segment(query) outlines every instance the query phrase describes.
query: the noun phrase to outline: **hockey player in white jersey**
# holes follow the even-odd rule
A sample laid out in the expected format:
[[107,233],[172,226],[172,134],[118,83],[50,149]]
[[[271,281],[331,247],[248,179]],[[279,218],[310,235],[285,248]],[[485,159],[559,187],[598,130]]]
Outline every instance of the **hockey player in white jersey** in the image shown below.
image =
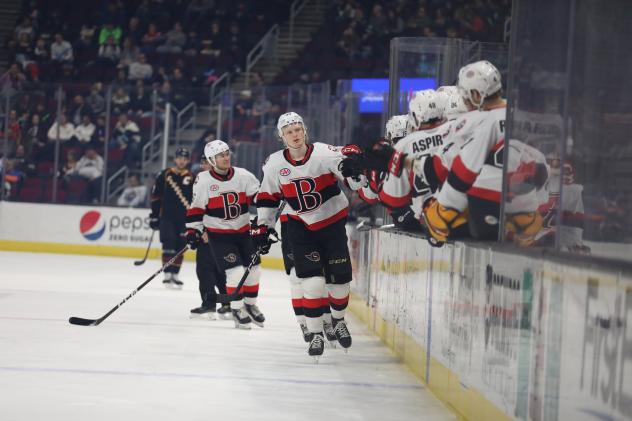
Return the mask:
[[[313,335],[307,353],[317,358],[324,352],[324,341],[322,317],[322,298],[327,287],[334,331],[340,345],[345,349],[351,346],[352,340],[344,318],[349,298],[349,282],[353,279],[345,226],[349,203],[337,182],[346,180],[341,171],[346,152],[354,152],[351,147],[341,148],[321,143],[309,143],[307,129],[301,117],[293,111],[280,116],[276,130],[287,148],[269,156],[263,168],[263,181],[256,199],[260,234],[254,239],[265,254],[270,247],[269,235],[274,231],[274,213],[281,200],[285,200],[293,211],[288,214],[288,238],[294,260],[295,270],[303,289],[303,304],[307,327]],[[362,183],[354,184],[351,179],[350,187],[355,190],[362,188]]]
[[[227,293],[233,293],[244,272],[246,266],[255,253],[255,247],[250,236],[250,222],[248,208],[254,201],[255,196],[259,190],[259,182],[253,174],[242,168],[231,166],[229,146],[221,140],[215,140],[206,144],[204,153],[212,168],[208,171],[200,173],[197,177],[193,189],[193,199],[187,214],[187,240],[193,250],[200,242],[202,233],[206,231],[209,238],[209,243],[218,266],[226,272]],[[260,263],[258,259],[249,274],[235,301],[231,305],[235,327],[249,329],[252,322],[262,327],[265,320],[257,305],[260,275]]]

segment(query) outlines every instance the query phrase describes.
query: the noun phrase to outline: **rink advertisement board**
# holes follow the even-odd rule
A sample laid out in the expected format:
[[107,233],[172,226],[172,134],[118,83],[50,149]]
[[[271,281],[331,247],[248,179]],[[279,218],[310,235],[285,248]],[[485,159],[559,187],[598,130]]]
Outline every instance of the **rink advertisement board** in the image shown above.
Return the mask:
[[[362,266],[363,278],[355,278],[352,289],[356,299],[363,299],[370,314],[368,324],[412,369],[439,398],[467,420],[511,419],[534,420],[557,420],[632,419],[632,277],[606,268],[583,267],[575,261],[567,264],[460,243],[437,248],[430,247],[422,238],[373,229],[367,246],[366,240],[351,250],[354,264]],[[351,243],[369,234],[350,232]]]

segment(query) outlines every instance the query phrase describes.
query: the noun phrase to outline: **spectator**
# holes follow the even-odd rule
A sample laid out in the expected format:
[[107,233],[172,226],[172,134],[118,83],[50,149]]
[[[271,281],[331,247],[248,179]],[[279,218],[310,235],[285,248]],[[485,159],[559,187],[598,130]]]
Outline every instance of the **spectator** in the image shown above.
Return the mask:
[[96,127],[92,122],[89,114],[83,114],[81,123],[75,128],[75,136],[80,145],[88,145],[93,143],[93,138],[95,133]]
[[13,161],[16,169],[20,171],[26,175],[31,175],[35,174],[35,166],[32,162],[30,158],[27,154],[25,146],[22,144],[17,146],[17,148],[15,153],[13,157]]
[[130,108],[132,112],[140,116],[144,116],[148,115],[151,111],[152,107],[151,94],[147,92],[143,83],[139,79],[136,83],[135,89],[130,99]]
[[55,41],[51,45],[51,60],[59,64],[66,63],[71,63],[73,60],[73,49],[70,43],[64,40],[63,36],[59,32],[55,36]]
[[21,127],[19,123],[16,110],[12,109],[9,113],[8,122],[8,128],[6,136],[8,141],[9,151],[9,156],[13,155],[17,147],[21,142],[22,138],[22,134]]
[[123,67],[127,68],[132,63],[138,60],[140,52],[139,48],[135,45],[133,39],[127,36],[123,42],[123,47],[120,56],[119,67]]
[[123,164],[131,168],[139,165],[139,158],[141,143],[140,129],[135,122],[130,120],[126,114],[120,114],[118,117],[118,121],[113,131],[112,140],[110,143],[110,148],[118,148],[124,151]]
[[65,143],[70,141],[74,137],[75,129],[73,124],[69,122],[65,114],[61,114],[59,117],[59,125],[57,121],[52,124],[48,131],[49,144],[55,142],[59,134],[59,141]]
[[117,64],[120,58],[121,54],[121,50],[118,44],[116,44],[113,36],[109,36],[106,41],[106,42],[100,45],[98,54],[101,64],[108,67],[112,67]]
[[195,28],[202,22],[204,21],[207,15],[215,5],[213,0],[192,0],[188,5],[185,11],[185,16],[184,20],[185,26]]
[[133,45],[137,45],[141,42],[142,38],[142,33],[140,25],[140,19],[136,16],[131,17],[129,22],[128,27],[125,32],[125,38],[130,39]]
[[75,43],[73,48],[76,62],[81,64],[84,69],[90,68],[95,61],[98,57],[98,50],[93,40],[93,32],[87,31],[82,30],[80,37]]
[[142,41],[143,46],[146,52],[153,52],[160,43],[163,38],[162,34],[158,31],[156,26],[154,23],[150,23],[148,27],[147,33],[143,36]]
[[109,42],[108,40],[111,36],[115,45],[119,46],[122,33],[121,27],[115,26],[111,23],[106,23],[102,28],[99,34],[98,42],[100,46],[107,44]]
[[186,35],[183,31],[180,22],[176,22],[171,30],[166,33],[165,38],[165,43],[157,47],[156,51],[163,53],[178,53],[182,52],[184,47],[186,43]]
[[76,173],[77,159],[75,150],[68,150],[65,161],[60,171],[60,175],[67,181],[69,180],[72,174]]
[[138,57],[138,61],[131,63],[129,67],[129,73],[128,78],[131,80],[150,80],[153,74],[153,68],[151,64],[147,63],[145,54],[140,54]]
[[36,42],[35,47],[33,53],[34,59],[40,64],[46,63],[49,59],[49,49],[47,48],[45,40],[42,38],[38,38]]
[[4,175],[4,183],[6,191],[6,196],[10,199],[14,199],[18,197],[21,187],[26,176],[20,169],[16,168],[14,160],[6,159],[6,167]]
[[10,68],[0,77],[0,96],[13,96],[18,92],[22,90],[24,81],[25,81],[26,77],[20,70],[18,64],[12,64]]
[[73,100],[73,104],[72,108],[70,112],[70,121],[74,126],[81,124],[83,119],[83,115],[91,113],[90,107],[86,105],[86,101],[82,95],[76,95]]
[[91,87],[91,91],[90,95],[86,99],[87,105],[92,111],[96,116],[104,112],[106,105],[104,97],[101,94],[101,83],[96,83]]
[[129,109],[130,103],[130,98],[126,91],[122,87],[118,87],[115,93],[112,97],[113,113],[118,114],[126,113]]
[[30,17],[26,16],[22,21],[22,23],[15,28],[14,33],[15,38],[19,39],[21,36],[26,35],[29,39],[33,39],[35,35],[35,30]]
[[103,174],[104,165],[104,161],[102,157],[98,155],[94,147],[88,146],[84,154],[73,169],[66,173],[67,176],[76,176],[88,180],[87,193],[87,199],[89,203],[97,203],[99,199],[101,182],[101,178]]
[[106,131],[106,121],[104,115],[99,115],[96,120],[95,131],[93,137],[94,143],[98,150],[104,150],[106,143],[107,134]]
[[31,120],[27,130],[25,134],[23,144],[25,151],[27,157],[31,157],[34,152],[43,149],[46,145],[46,131],[42,128],[42,124],[40,122],[40,115],[36,113],[31,116]]
[[145,205],[147,196],[147,187],[140,182],[139,176],[135,174],[131,174],[128,178],[128,186],[123,191],[117,202],[117,206],[132,207],[141,207]]

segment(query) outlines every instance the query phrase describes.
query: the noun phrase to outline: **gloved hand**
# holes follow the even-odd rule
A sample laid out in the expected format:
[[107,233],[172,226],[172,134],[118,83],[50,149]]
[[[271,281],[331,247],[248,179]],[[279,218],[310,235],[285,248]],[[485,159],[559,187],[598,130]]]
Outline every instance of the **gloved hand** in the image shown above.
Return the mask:
[[401,176],[407,154],[395,150],[390,143],[384,140],[381,140],[377,142],[368,150],[364,154],[368,168],[382,172],[389,172],[397,177]]
[[347,178],[354,177],[358,177],[364,173],[364,171],[367,167],[362,155],[360,154],[351,154],[341,161],[339,165],[339,169],[343,177]]
[[160,218],[152,214],[150,214],[149,219],[149,225],[152,230],[158,230],[160,227]]
[[277,234],[274,228],[269,228],[264,225],[253,225],[250,230],[250,234],[252,238],[255,245],[260,252],[261,255],[264,255],[268,253],[272,244],[276,243],[279,239]]
[[419,221],[415,217],[414,210],[409,206],[402,206],[404,207],[396,208],[392,209],[391,214],[395,227],[401,230],[411,232],[422,232],[422,227]]
[[447,208],[442,205],[434,198],[430,198],[425,204],[422,214],[428,232],[431,236],[433,240],[429,239],[432,245],[440,246],[448,240],[451,230],[467,223],[467,213],[456,210],[457,209]]
[[189,244],[190,249],[195,250],[200,244],[202,240],[202,233],[199,231],[195,229],[188,229],[186,233],[186,240],[187,244]]
[[512,238],[514,242],[523,247],[530,247],[535,246],[536,236],[542,228],[543,220],[539,212],[529,212],[514,214],[508,214],[505,228],[507,237]]

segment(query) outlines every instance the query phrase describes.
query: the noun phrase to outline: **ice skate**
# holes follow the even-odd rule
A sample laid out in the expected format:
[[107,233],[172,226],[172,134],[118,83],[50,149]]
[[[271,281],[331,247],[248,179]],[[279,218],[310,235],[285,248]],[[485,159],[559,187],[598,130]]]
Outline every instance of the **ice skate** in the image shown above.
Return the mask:
[[347,350],[352,344],[352,339],[344,319],[338,319],[332,318],[333,324],[333,329],[339,344],[345,349],[345,353]]
[[323,328],[325,336],[327,340],[328,345],[332,347],[332,348],[336,348],[336,344],[338,339],[334,331],[332,323],[329,323],[325,321],[323,321]]
[[299,325],[301,329],[304,341],[307,343],[310,343],[313,337],[313,333],[309,332],[309,331],[305,323],[300,323]]
[[217,311],[218,317],[224,320],[232,320],[232,318],[231,307],[229,303],[226,303],[221,305],[221,306]]
[[174,275],[171,280],[171,288],[174,289],[181,290],[183,287],[183,282],[178,279],[176,275]]
[[212,320],[217,320],[216,312],[215,308],[211,307],[200,306],[200,307],[195,308],[190,311],[190,319]]
[[246,329],[246,330],[251,329],[251,324],[252,320],[247,313],[244,308],[238,309],[232,309],[232,317],[235,324],[235,328]]
[[318,364],[319,358],[323,354],[324,350],[324,335],[320,332],[318,333],[313,333],[313,337],[309,345],[308,352],[309,355],[315,357],[315,363]]
[[260,327],[264,326],[265,317],[264,316],[261,312],[256,304],[245,304],[245,309],[248,314],[252,320],[254,324],[255,324]]

